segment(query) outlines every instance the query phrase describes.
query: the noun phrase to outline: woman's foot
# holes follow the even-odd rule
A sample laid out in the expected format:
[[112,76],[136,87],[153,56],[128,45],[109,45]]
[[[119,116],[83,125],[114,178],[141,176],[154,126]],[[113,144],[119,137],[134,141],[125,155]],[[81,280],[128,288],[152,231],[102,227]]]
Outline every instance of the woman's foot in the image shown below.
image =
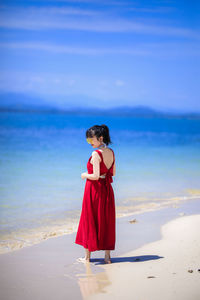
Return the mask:
[[104,263],[105,262],[107,264],[111,264],[111,260],[110,255],[108,256],[109,255],[105,255]]
[[90,262],[90,259],[85,257],[81,257],[77,258],[77,261],[81,262],[86,263]]

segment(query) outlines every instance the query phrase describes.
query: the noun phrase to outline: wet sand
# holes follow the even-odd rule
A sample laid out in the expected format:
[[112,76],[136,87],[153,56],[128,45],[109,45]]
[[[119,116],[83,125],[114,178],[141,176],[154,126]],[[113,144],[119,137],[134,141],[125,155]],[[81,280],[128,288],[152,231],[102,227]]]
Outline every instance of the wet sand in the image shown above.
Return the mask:
[[[93,252],[91,256],[91,263],[85,264],[76,261],[77,257],[84,256],[84,249],[74,243],[75,234],[67,235],[50,239],[38,244],[12,252],[0,255],[0,282],[1,298],[5,300],[10,299],[38,299],[66,299],[134,299],[138,300],[143,299],[154,300],[158,299],[179,300],[187,299],[196,300],[199,292],[200,280],[200,272],[196,271],[200,268],[200,247],[198,238],[199,234],[200,217],[195,215],[200,214],[200,199],[182,202],[178,205],[165,208],[158,210],[116,219],[116,250],[111,252],[112,264],[108,265],[103,264],[104,251]],[[181,289],[188,290],[188,294],[184,293],[181,299],[179,293]],[[192,274],[187,271],[193,269]],[[176,231],[171,229],[175,227]],[[155,276],[150,278],[147,276]],[[148,298],[146,293],[148,290]]]

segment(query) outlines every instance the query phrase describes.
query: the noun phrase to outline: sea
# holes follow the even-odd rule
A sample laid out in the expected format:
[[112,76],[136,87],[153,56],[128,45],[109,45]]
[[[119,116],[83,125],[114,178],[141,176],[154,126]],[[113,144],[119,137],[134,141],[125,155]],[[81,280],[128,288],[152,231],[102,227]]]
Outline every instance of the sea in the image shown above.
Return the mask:
[[150,210],[160,209],[165,206],[177,206],[182,201],[187,201],[200,197],[200,118],[194,118],[163,116],[158,117],[148,116],[143,117],[135,116],[123,116],[111,114],[88,114],[73,112],[11,112],[1,111],[0,116],[0,253],[4,253],[17,250],[43,241],[49,238],[76,232],[81,211],[85,180],[81,180],[81,173],[87,171],[86,166],[93,149],[86,141],[85,131],[91,126],[105,124],[109,127],[112,144],[108,145],[115,151],[116,167],[116,175],[113,179],[112,185],[115,194],[116,216],[121,217]]

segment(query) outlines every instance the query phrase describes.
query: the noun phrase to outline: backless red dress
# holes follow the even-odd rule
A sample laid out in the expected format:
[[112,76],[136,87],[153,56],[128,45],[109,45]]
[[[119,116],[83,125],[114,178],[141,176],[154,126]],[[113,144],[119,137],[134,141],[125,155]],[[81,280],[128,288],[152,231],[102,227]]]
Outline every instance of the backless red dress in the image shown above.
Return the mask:
[[[112,177],[113,175],[113,168],[115,160],[115,156],[113,150],[111,149],[113,153],[113,161],[112,165],[109,170],[104,163],[103,158],[102,152],[100,150],[96,150],[101,157],[100,168],[100,175],[106,174],[106,178],[99,178],[98,180],[94,180],[86,179],[86,181],[82,205],[82,209],[75,241],[75,243],[81,245],[86,248],[90,251],[105,250],[115,250],[115,237],[116,233],[115,228],[115,201],[114,192],[111,184],[113,181]],[[90,162],[92,156],[90,156],[87,164],[87,168],[88,174],[93,174],[93,166]]]

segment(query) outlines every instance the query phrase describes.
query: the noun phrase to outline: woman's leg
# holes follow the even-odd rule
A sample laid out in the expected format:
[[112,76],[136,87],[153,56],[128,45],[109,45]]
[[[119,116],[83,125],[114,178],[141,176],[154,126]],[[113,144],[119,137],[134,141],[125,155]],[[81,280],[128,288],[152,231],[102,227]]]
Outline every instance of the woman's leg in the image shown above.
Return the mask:
[[85,248],[85,259],[88,261],[90,261],[91,252],[89,250]]
[[105,263],[111,263],[110,254],[110,250],[105,250],[105,260],[104,258]]

